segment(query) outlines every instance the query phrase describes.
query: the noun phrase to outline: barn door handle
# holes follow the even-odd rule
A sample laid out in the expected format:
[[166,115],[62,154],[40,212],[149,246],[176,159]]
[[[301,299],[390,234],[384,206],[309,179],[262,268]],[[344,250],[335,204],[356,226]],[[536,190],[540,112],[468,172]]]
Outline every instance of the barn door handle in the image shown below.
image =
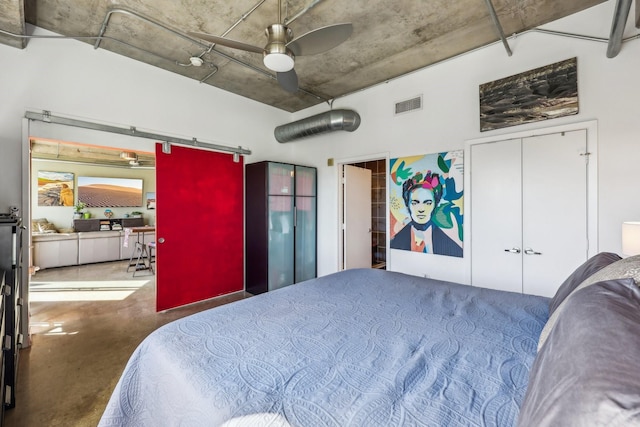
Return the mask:
[[162,243],[161,244],[165,242],[165,239],[163,238],[159,238],[158,241],[158,243]]
[[534,251],[533,249],[529,248],[528,248],[523,252],[527,255],[542,255],[542,253],[540,252]]
[[521,252],[520,248],[514,247],[515,248],[508,249],[504,249],[505,252],[513,253],[518,254]]

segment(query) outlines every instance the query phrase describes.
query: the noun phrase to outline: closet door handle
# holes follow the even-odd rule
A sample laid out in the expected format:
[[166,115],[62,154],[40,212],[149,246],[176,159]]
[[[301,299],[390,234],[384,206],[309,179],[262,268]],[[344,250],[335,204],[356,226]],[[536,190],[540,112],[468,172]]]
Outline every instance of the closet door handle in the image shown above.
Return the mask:
[[518,254],[521,252],[520,248],[514,247],[515,248],[508,249],[504,249],[505,252],[513,253]]
[[542,255],[542,253],[540,252],[534,251],[533,249],[529,248],[528,248],[523,252],[527,255]]

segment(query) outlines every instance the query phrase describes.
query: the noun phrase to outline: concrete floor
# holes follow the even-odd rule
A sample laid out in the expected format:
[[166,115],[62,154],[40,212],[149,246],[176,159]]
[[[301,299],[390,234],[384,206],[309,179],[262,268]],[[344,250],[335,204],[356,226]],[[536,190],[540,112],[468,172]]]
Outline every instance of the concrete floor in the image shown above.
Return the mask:
[[[135,348],[149,333],[165,323],[196,312],[250,296],[242,292],[162,313],[155,313],[155,275],[138,275],[134,278],[125,270],[129,261],[42,270],[32,276],[32,282],[45,282],[58,288],[47,292],[35,291],[49,285],[32,285],[30,310],[32,347],[20,350],[16,396],[16,407],[5,411],[5,427],[41,427],[46,426],[85,427],[96,426],[110,396],[129,357]],[[133,292],[125,299],[100,301],[105,295],[118,295],[113,286],[128,288]],[[80,290],[62,290],[70,285],[74,286],[86,286]],[[86,281],[109,280],[102,285]],[[37,299],[50,300],[56,298],[62,301],[36,301]],[[81,297],[90,301],[72,301]]]

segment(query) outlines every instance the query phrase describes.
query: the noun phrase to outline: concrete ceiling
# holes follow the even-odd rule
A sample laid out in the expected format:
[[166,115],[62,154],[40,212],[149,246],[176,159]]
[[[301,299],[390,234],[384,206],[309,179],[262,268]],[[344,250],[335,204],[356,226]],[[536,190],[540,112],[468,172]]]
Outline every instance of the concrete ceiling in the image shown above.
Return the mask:
[[[261,47],[266,43],[264,29],[278,20],[278,0],[107,0],[0,0],[0,42],[18,48],[29,48],[27,35],[27,23],[82,41],[222,89],[290,112],[294,112],[377,84],[499,40],[499,32],[489,12],[492,6],[505,35],[520,33],[598,4],[605,0],[391,0],[287,0],[282,2],[282,16],[296,36],[326,25],[348,22],[353,23],[353,33],[347,41],[328,51],[317,55],[296,57],[295,65],[301,89],[293,95],[280,88],[273,73],[262,65],[262,55],[211,44],[187,35],[191,31],[213,34]],[[205,61],[201,67],[190,66],[190,56],[199,56]]]

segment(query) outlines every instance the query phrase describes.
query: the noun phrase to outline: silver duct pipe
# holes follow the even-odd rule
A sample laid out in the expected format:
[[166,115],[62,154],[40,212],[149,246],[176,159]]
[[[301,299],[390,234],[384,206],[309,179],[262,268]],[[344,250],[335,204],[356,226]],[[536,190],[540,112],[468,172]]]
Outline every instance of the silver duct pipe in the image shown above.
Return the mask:
[[323,133],[342,130],[352,132],[358,128],[361,122],[359,114],[352,110],[338,109],[340,110],[333,110],[293,122],[276,127],[274,131],[275,138],[281,143],[289,142],[298,139]]

